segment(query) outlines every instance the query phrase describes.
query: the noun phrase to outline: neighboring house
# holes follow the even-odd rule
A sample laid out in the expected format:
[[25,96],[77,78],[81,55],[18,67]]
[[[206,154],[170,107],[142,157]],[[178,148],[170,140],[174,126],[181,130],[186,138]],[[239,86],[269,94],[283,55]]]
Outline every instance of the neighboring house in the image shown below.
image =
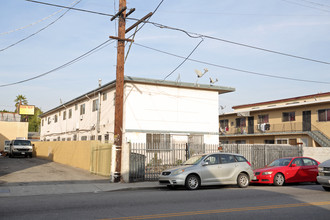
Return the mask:
[[[125,77],[124,82],[124,95],[123,144],[130,142],[135,143],[142,143],[152,147],[163,144],[167,145],[177,142],[183,142],[188,143],[188,140],[196,141],[202,144],[218,144],[219,137],[218,116],[218,108],[219,94],[236,91],[234,88],[210,85],[206,85],[149,79]],[[104,142],[113,142],[115,103],[115,89],[116,82],[113,81],[87,93],[46,112],[41,115],[41,128],[40,139],[43,141],[64,141],[87,140],[98,140]]]
[[260,144],[281,144],[298,145],[314,147],[330,147],[330,92],[322,93],[298,97],[251,104],[234,106],[234,113],[228,113],[219,115],[219,122],[220,132],[219,139],[221,143]]
[[4,142],[8,140],[12,140],[17,138],[18,137],[23,138],[27,138],[28,136],[28,122],[21,122],[21,117],[20,115],[16,113],[6,112],[0,112],[0,152],[4,150]]

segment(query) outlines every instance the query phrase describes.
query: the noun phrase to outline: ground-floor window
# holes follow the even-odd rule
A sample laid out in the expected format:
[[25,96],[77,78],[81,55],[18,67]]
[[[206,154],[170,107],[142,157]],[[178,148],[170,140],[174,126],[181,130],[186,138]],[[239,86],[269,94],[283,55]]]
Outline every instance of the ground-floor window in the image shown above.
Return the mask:
[[276,144],[288,144],[288,139],[277,139],[276,142]]
[[147,150],[168,150],[171,148],[170,141],[171,143],[171,138],[170,134],[147,134],[146,139]]
[[275,144],[275,141],[273,140],[264,140],[264,143],[267,144]]

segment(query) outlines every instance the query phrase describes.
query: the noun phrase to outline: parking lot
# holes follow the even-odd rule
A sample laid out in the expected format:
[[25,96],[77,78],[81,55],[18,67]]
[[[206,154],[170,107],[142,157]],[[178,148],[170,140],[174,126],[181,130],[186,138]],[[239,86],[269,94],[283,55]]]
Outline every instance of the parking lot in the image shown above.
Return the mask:
[[37,158],[24,158],[22,157],[12,158],[0,156],[0,185],[5,185],[28,184],[44,184],[58,182],[74,182],[103,181],[107,181],[110,179],[107,177],[94,175],[87,171],[81,169],[75,168],[61,164],[50,161]]

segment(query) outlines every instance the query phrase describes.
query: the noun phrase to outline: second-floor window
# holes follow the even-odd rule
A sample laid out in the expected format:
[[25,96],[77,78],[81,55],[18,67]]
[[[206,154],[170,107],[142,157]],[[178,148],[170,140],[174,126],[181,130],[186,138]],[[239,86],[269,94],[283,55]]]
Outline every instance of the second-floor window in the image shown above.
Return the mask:
[[99,101],[100,100],[96,99],[94,100],[93,101],[93,105],[92,110],[93,112],[98,110],[99,105]]
[[72,109],[69,109],[69,113],[68,117],[69,119],[72,118]]
[[64,111],[63,114],[63,120],[66,120],[66,111]]
[[236,118],[236,127],[246,127],[246,118]]
[[85,113],[85,104],[81,104],[83,105],[80,105],[80,115],[84,115]]
[[58,116],[56,114],[54,117],[54,121],[56,124],[58,120]]
[[324,109],[322,110],[318,110],[318,121],[330,121],[330,109]]
[[269,123],[269,115],[267,114],[265,115],[258,115],[258,124]]
[[284,122],[291,121],[295,121],[295,112],[283,112],[282,117],[282,121]]
[[222,131],[228,131],[229,127],[229,123],[228,119],[223,119],[225,120],[220,120],[220,127]]

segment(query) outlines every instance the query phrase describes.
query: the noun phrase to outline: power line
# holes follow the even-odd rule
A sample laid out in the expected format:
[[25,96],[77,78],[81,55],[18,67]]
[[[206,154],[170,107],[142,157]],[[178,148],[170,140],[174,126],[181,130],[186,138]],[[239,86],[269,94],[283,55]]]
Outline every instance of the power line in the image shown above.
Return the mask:
[[[330,10],[323,9],[315,7],[314,7],[307,5],[296,2],[289,0],[281,0],[286,2],[288,3],[297,5],[310,8],[322,11],[329,12],[330,12]],[[304,1],[307,2],[309,1]],[[313,2],[308,2],[311,3]],[[318,3],[313,3],[316,4]],[[323,6],[325,6],[324,4]]]
[[[76,58],[62,65],[44,73],[27,79],[11,83],[0,85],[0,87],[5,87],[23,83],[29,81],[42,77],[51,73],[57,71],[75,63],[84,58],[102,49],[115,41],[113,41],[111,39],[108,40],[102,43],[96,47],[83,54]],[[111,41],[113,42],[110,42]]]
[[203,41],[203,37],[201,40],[195,47],[187,57],[174,69],[171,73],[167,75],[164,79],[165,80],[170,76],[180,67],[185,63],[194,52]]
[[[63,8],[61,8],[61,9],[48,16],[34,22],[24,26],[8,31],[0,33],[0,35],[4,35],[12,33],[18,31],[22,30],[29,27],[37,24],[50,18],[54,16],[63,10],[65,9]],[[76,2],[74,0],[71,5],[72,5]]]
[[322,61],[314,59],[308,58],[290,54],[272,50],[267,49],[263,48],[235,42],[211,36],[195,33],[189,32],[182,29],[176,28],[155,23],[151,22],[148,23],[150,23],[156,26],[156,27],[169,29],[183,32],[184,33],[190,37],[192,38],[196,38],[201,37],[210,39],[224,42],[250,48],[267,52],[281,55],[299,59],[325,64],[330,65],[330,62]]
[[[240,72],[256,75],[261,76],[275,78],[287,80],[297,81],[304,82],[313,83],[326,84],[330,84],[330,82],[322,81],[317,81],[301,79],[286,77],[260,73],[251,71],[243,70],[235,68],[224,66],[208,62],[194,59],[187,58],[187,60],[212,66],[230,70]],[[165,54],[183,59],[186,59],[186,57],[167,52],[157,49],[134,42],[134,44],[138,45],[138,46],[142,47],[159,52]]]
[[[70,9],[67,10],[67,11],[62,14],[62,15],[52,22],[46,26],[34,33],[18,41],[17,42],[10,45],[4,48],[0,49],[0,52],[4,51],[24,41],[34,36],[44,30],[52,25],[60,19],[67,13],[68,13]],[[82,1],[80,0],[76,2],[73,6],[74,6],[80,3]]]
[[[157,23],[156,22],[144,21],[144,23],[148,23],[160,28],[164,28],[182,32],[192,38],[206,38],[232,44],[249,48],[262,51],[276,54],[289,57],[308,61],[313,62],[329,65],[330,65],[330,62],[313,59],[295,55],[291,54],[263,48],[250,45],[236,42],[207,35],[200,34],[191,32],[178,28],[168,26]],[[47,3],[31,0],[25,0],[27,1],[51,6],[69,8],[72,10],[76,10],[78,11],[91,13],[106,16],[114,16],[109,14],[92,11],[70,7],[66,7],[64,6]],[[136,20],[136,21],[139,19],[131,18],[127,18],[125,19]],[[287,0],[283,0],[281,1],[285,1]]]

